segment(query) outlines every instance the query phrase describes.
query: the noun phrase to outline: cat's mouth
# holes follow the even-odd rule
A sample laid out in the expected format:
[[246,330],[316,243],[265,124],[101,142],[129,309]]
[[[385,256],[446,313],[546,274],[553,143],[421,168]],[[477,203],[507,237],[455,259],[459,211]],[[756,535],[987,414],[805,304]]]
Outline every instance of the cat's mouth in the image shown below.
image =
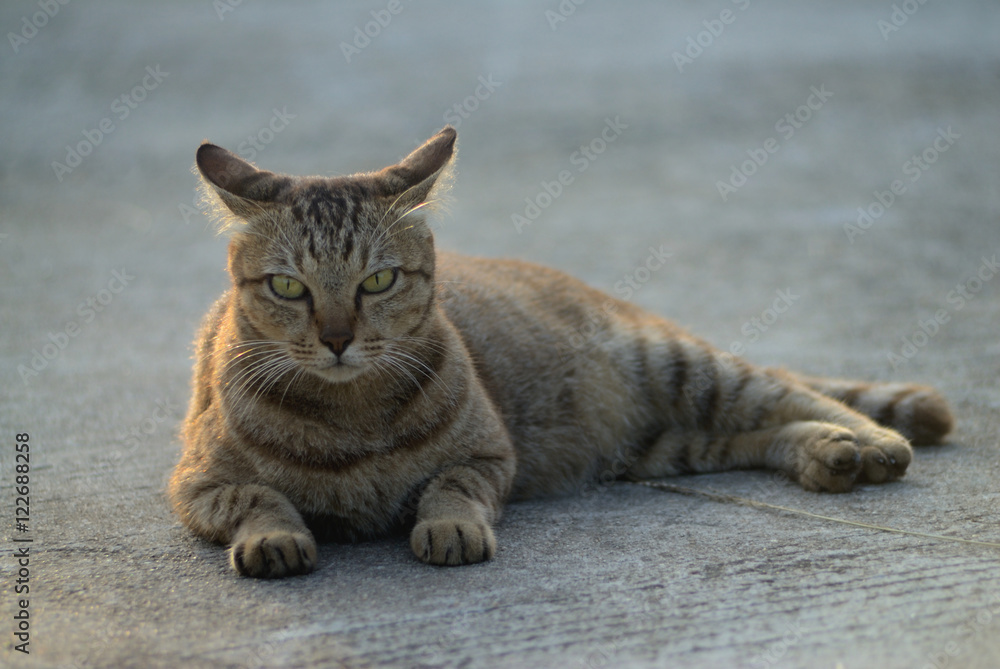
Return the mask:
[[349,381],[360,375],[363,371],[362,367],[358,365],[349,363],[340,358],[317,365],[310,366],[311,371],[325,380],[331,382],[344,382]]

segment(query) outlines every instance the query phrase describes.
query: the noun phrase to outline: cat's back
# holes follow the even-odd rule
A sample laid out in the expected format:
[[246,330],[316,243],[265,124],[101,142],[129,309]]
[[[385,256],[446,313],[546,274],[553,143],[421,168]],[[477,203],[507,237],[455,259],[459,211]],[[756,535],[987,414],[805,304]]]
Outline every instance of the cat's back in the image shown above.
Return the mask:
[[[439,252],[436,272],[439,301],[450,321],[458,328],[485,388],[499,408],[516,446],[519,460],[514,496],[535,494],[534,488],[553,490],[551,477],[569,466],[567,480],[577,480],[583,469],[594,465],[593,451],[604,452],[632,439],[624,430],[636,405],[629,361],[638,331],[649,317],[634,306],[607,295],[562,272],[523,261],[487,259]],[[549,478],[544,482],[533,477],[533,471]]]
[[481,258],[439,251],[436,271],[438,298],[450,320],[458,327],[466,341],[489,346],[499,353],[507,353],[525,363],[532,360],[548,360],[552,349],[558,347],[587,348],[586,343],[578,341],[574,333],[594,344],[613,322],[641,318],[642,313],[631,305],[609,296],[558,270],[520,260]]

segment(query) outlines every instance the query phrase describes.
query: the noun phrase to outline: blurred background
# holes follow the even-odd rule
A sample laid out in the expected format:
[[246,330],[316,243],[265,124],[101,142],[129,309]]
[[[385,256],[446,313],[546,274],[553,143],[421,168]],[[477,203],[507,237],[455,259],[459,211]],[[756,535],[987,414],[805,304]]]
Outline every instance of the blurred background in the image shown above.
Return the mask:
[[[123,263],[138,272],[128,307],[157,320],[154,337],[188,334],[200,312],[225,285],[223,245],[193,201],[195,178],[190,172],[195,148],[204,138],[227,147],[268,170],[329,175],[376,169],[394,161],[449,121],[459,127],[460,151],[453,206],[437,223],[439,245],[471,253],[515,256],[562,267],[609,291],[662,245],[673,256],[630,298],[683,322],[724,348],[745,337],[741,326],[771,304],[773,291],[790,286],[803,297],[782,327],[752,343],[760,361],[775,362],[792,346],[814,348],[822,338],[811,331],[832,328],[880,353],[863,364],[874,365],[925,309],[933,312],[963,272],[974,272],[978,251],[996,244],[999,13],[994,2],[915,3],[825,2],[477,2],[267,3],[201,0],[196,2],[148,3],[5,3],[0,18],[8,39],[0,60],[3,126],[0,202],[4,232],[3,290],[32,295],[35,314],[51,313],[31,329],[24,317],[11,324],[23,342],[63,318],[52,288],[92,294],[112,267]],[[852,237],[843,229],[898,178],[908,189],[871,227]],[[959,138],[913,183],[903,167],[950,126]],[[908,309],[893,328],[876,329],[879,299]],[[574,180],[550,203],[543,188],[567,169]],[[511,218],[533,212],[529,201],[548,205],[519,232]],[[608,119],[620,123],[613,141],[602,147],[600,136]]]
[[[768,307],[774,290],[790,286],[806,297],[790,313],[803,327],[787,340],[781,327],[753,344],[769,363],[793,344],[809,347],[811,328],[833,328],[885,352],[922,306],[932,312],[979,250],[996,242],[999,13],[994,2],[916,3],[824,2],[504,2],[266,3],[203,0],[171,3],[56,3],[44,13],[39,2],[4,3],[0,24],[8,33],[2,56],[3,161],[0,170],[5,290],[34,291],[40,313],[55,285],[86,291],[118,263],[139,271],[128,309],[155,306],[160,327],[190,331],[194,322],[183,306],[198,314],[225,284],[223,244],[194,202],[193,152],[204,138],[227,147],[267,169],[298,174],[339,174],[375,169],[395,161],[447,122],[459,126],[460,152],[453,206],[438,222],[439,245],[471,253],[514,256],[560,266],[609,291],[662,245],[673,255],[631,299],[680,320],[724,348],[742,337],[742,324]],[[871,228],[851,237],[843,229],[898,178],[908,189]],[[950,126],[959,138],[913,183],[903,167]],[[876,301],[889,294],[912,311],[880,341],[872,341]],[[565,169],[574,179],[550,204],[543,189]],[[599,140],[608,118],[620,124],[612,143]],[[511,218],[540,211],[518,230]]]
[[373,170],[395,162],[448,122],[459,128],[459,151],[452,205],[434,224],[439,246],[474,254],[517,257],[553,265],[674,319],[715,344],[757,361],[827,374],[934,383],[943,388],[961,415],[957,439],[970,448],[937,465],[965,482],[977,504],[995,507],[996,446],[1000,301],[991,263],[1000,251],[1000,10],[995,0],[649,1],[572,0],[305,2],[182,0],[168,3],[70,0],[15,0],[0,8],[0,419],[11,430],[29,430],[48,446],[39,452],[39,492],[50,496],[39,512],[49,532],[73,541],[129,545],[131,531],[188,547],[161,499],[162,483],[180,451],[173,433],[187,403],[191,340],[201,315],[226,286],[225,245],[195,201],[194,152],[206,138],[271,171],[331,175]]

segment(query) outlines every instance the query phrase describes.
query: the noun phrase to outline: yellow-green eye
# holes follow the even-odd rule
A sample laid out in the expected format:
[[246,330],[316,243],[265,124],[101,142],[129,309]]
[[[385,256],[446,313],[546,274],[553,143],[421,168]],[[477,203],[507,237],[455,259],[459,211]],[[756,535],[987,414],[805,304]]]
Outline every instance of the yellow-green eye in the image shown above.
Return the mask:
[[385,269],[379,271],[365,279],[361,285],[361,289],[367,293],[378,293],[387,290],[392,284],[395,278],[395,269]]
[[288,299],[295,299],[300,298],[305,294],[306,290],[305,286],[299,281],[287,275],[276,275],[271,277],[270,284],[275,293],[281,297]]

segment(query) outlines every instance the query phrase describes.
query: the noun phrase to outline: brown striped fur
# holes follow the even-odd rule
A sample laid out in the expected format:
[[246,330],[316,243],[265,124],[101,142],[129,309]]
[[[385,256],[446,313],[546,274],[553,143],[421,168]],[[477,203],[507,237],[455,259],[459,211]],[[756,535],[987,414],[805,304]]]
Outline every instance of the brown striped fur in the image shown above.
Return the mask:
[[[168,490],[182,522],[202,537],[229,545],[231,564],[241,574],[274,578],[313,570],[316,564],[315,530],[348,539],[376,536],[409,522],[412,550],[431,564],[463,564],[489,559],[497,548],[492,528],[506,500],[570,492],[605,476],[651,477],[755,467],[780,468],[809,490],[842,492],[857,482],[887,482],[903,476],[912,456],[910,444],[939,442],[953,426],[947,403],[931,388],[810,378],[758,367],[716,350],[670,323],[553,270],[517,261],[490,260],[437,252],[423,214],[447,186],[457,133],[447,127],[400,163],[379,172],[339,178],[291,177],[260,171],[224,149],[205,143],[198,151],[197,168],[231,235],[228,263],[234,286],[213,306],[198,337],[193,395],[183,434],[185,448]],[[281,297],[270,284],[273,275],[293,277],[306,287],[301,298]],[[359,288],[366,278],[388,268],[396,276],[386,291],[371,294]]]

